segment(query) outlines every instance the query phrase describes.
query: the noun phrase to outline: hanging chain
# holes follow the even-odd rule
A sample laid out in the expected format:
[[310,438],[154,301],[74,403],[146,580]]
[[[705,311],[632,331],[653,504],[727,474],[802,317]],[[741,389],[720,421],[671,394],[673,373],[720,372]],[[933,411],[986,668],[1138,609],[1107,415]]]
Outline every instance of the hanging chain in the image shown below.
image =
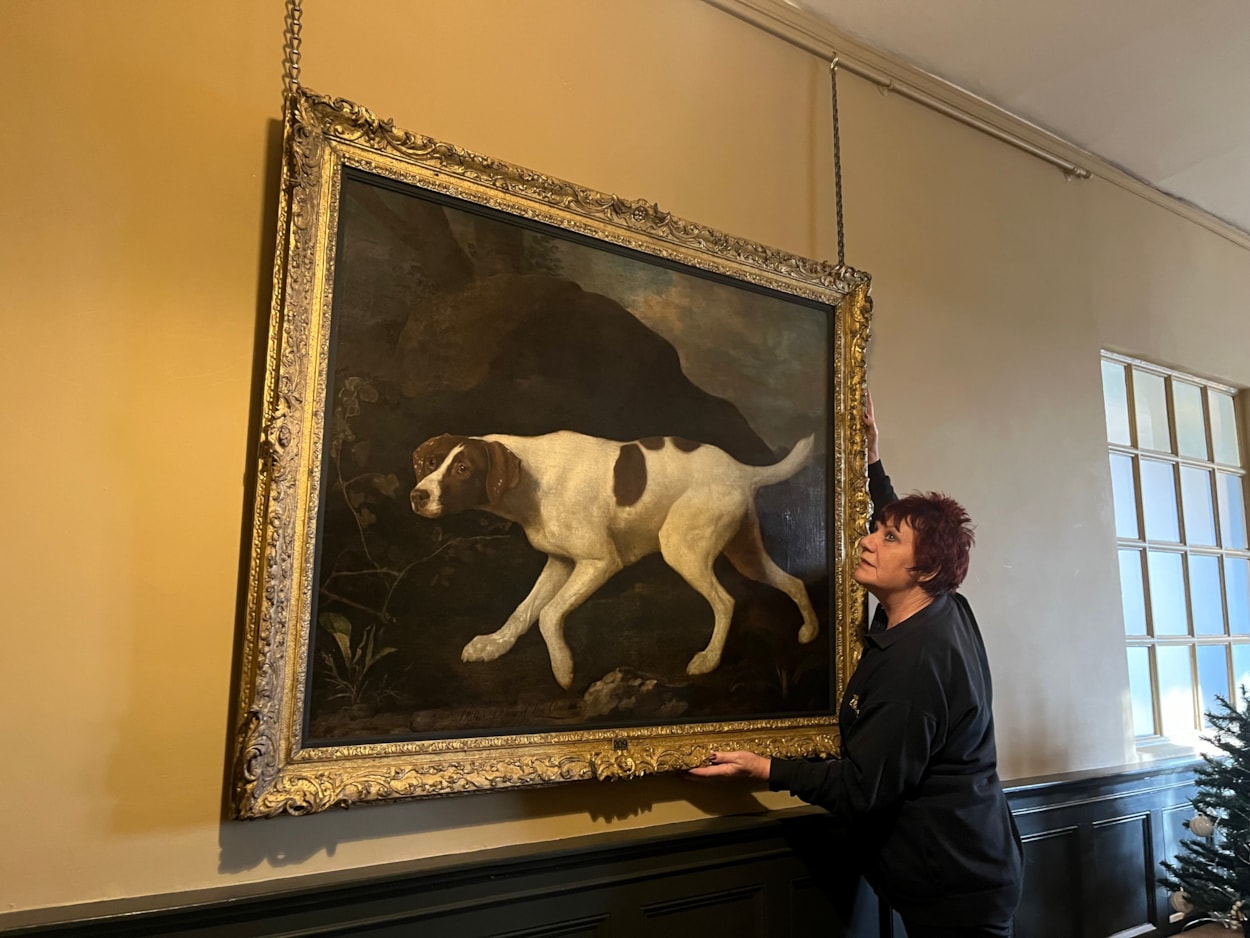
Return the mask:
[[300,85],[299,81],[301,32],[302,0],[286,0],[286,20],[284,32],[284,65],[283,82],[286,95],[292,96],[298,92]]
[[837,87],[837,74],[839,59],[835,54],[830,64],[831,86],[833,142],[834,177],[837,233],[837,263],[840,268],[845,265],[845,252],[840,141],[840,134]]

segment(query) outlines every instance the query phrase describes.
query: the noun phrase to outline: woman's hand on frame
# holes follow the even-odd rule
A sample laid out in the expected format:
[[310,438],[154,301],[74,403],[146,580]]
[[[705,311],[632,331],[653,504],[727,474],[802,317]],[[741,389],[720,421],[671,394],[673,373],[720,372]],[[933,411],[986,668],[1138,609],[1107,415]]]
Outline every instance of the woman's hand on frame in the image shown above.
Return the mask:
[[714,752],[710,754],[707,764],[689,770],[689,774],[701,777],[740,777],[768,781],[772,762],[769,758],[745,751],[732,751],[730,752]]
[[871,391],[865,387],[865,409],[863,417],[866,438],[867,460],[869,465],[879,460],[878,440],[879,436],[874,410]]

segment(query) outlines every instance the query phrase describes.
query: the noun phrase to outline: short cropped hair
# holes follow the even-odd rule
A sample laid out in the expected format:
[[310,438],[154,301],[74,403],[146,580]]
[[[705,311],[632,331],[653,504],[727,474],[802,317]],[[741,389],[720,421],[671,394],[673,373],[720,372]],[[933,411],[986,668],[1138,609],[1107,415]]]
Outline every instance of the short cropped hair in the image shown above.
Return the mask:
[[914,533],[914,551],[915,565],[911,571],[918,577],[930,576],[919,584],[932,596],[954,592],[964,580],[968,571],[970,550],[975,540],[970,517],[964,508],[951,498],[936,492],[913,494],[884,506],[879,514],[880,520],[898,527],[905,521]]

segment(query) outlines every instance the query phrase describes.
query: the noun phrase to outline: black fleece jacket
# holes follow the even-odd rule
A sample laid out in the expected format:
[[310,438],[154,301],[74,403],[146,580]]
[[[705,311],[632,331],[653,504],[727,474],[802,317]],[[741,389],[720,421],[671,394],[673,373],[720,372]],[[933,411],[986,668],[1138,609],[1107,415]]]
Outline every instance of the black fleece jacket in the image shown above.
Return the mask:
[[[1009,921],[1018,903],[1021,866],[1020,844],[997,773],[989,666],[978,626],[967,600],[956,593],[942,596],[913,616],[889,630],[880,608],[865,636],[863,656],[847,687],[839,712],[843,758],[821,762],[773,759],[769,785],[831,811],[849,837],[839,848],[859,852],[868,881],[906,920],[935,925],[968,926]],[[889,480],[878,461],[869,467],[870,490],[877,509],[895,499]]]

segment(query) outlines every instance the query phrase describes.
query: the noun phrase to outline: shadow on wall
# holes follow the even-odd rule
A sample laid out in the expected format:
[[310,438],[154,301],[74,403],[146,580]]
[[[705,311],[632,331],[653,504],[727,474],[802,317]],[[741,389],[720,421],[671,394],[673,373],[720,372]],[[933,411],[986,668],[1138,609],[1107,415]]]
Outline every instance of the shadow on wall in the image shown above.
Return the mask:
[[[210,663],[221,658],[227,628],[237,644],[247,593],[248,558],[246,546],[241,552],[234,623],[212,621],[211,632],[203,620],[187,614],[189,584],[200,589],[201,565],[217,566],[222,558],[170,552],[170,526],[203,524],[206,513],[193,506],[186,512],[179,503],[193,494],[168,481],[148,493],[149,500],[130,513],[137,572],[131,579],[131,645],[124,680],[126,700],[102,780],[109,802],[107,821],[110,831],[125,834],[201,828],[218,814],[222,790],[215,784],[225,759],[211,747],[195,746],[194,742],[215,731],[224,717],[227,753],[233,715],[227,715],[235,696],[224,671],[209,674]],[[270,119],[259,132],[266,141],[259,173],[264,176],[264,209],[257,248],[261,277],[257,287],[253,374],[264,376],[278,201],[282,122]],[[239,477],[242,481],[241,544],[250,537],[250,516],[263,380],[253,379],[245,439],[249,441]],[[164,469],[145,462],[151,447],[130,446],[134,479],[145,479]],[[137,401],[153,391],[144,383],[151,372],[150,362],[135,361],[130,371]],[[212,409],[212,400],[190,398],[212,391],[190,390],[177,407]],[[238,442],[232,431],[230,440],[208,440],[205,445],[229,446]],[[212,246],[198,245],[210,263]],[[206,675],[215,685],[206,691],[203,685]],[[199,624],[199,629],[187,628],[188,621]],[[176,461],[167,470],[176,474]]]
[[[515,792],[484,792],[411,803],[360,806],[349,809],[350,821],[338,810],[300,818],[289,817],[249,821],[223,821],[220,830],[219,873],[239,873],[266,863],[273,868],[302,863],[322,852],[332,857],[340,843],[459,831],[457,845],[471,851],[500,845],[476,840],[475,828],[511,823],[527,827],[513,835],[513,841],[538,843],[561,837],[561,830],[545,830],[544,820],[556,817],[582,817],[601,822],[617,822],[649,813],[657,803],[686,801],[711,816],[761,813],[767,810],[744,784],[690,779],[680,775],[649,777],[631,781],[571,783],[550,788]],[[432,855],[450,852],[443,848]]]

